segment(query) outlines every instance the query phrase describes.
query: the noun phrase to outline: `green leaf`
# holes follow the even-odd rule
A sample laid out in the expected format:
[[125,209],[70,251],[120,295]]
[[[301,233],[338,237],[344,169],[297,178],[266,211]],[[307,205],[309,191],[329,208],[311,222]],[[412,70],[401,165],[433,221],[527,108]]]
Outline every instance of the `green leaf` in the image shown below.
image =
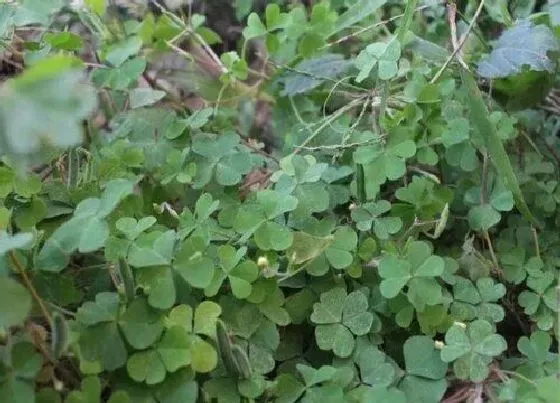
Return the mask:
[[222,311],[220,305],[210,301],[204,301],[196,308],[194,316],[194,333],[206,335],[213,338],[216,333],[216,324],[220,315]]
[[355,353],[358,356],[354,358],[360,370],[360,376],[363,382],[369,385],[372,385],[388,387],[393,381],[395,377],[395,368],[391,363],[387,362],[385,354],[372,344],[359,343]]
[[4,255],[11,250],[24,248],[30,244],[33,239],[33,234],[20,232],[20,233],[13,235],[8,234],[5,230],[0,230],[0,255]]
[[373,314],[367,311],[368,307],[368,301],[366,296],[360,291],[354,291],[347,296],[344,302],[342,313],[342,323],[354,334],[358,336],[367,334],[371,327],[373,320]]
[[412,401],[420,403],[426,403],[439,402],[443,397],[448,386],[446,379],[432,380],[414,376],[406,376],[399,385],[399,389],[404,392],[408,401]]
[[468,98],[468,103],[471,119],[471,123],[479,132],[486,134],[486,145],[491,159],[497,170],[497,172],[507,188],[512,192],[517,207],[527,220],[529,220],[534,226],[541,227],[532,214],[523,196],[516,176],[503,145],[494,127],[490,121],[488,111],[476,83],[473,78],[468,72],[461,70],[461,74],[462,80],[467,89]]
[[560,49],[560,45],[553,33],[546,25],[534,25],[529,19],[518,23],[513,27],[502,33],[489,57],[488,57],[480,63],[477,71],[479,75],[485,78],[501,78],[510,76],[521,73],[525,66],[529,66],[529,70],[553,72],[555,63],[549,58],[548,53]]
[[445,338],[445,344],[441,351],[441,359],[445,362],[450,362],[454,361],[453,367],[457,376],[463,379],[469,379],[476,382],[482,382],[488,375],[488,366],[494,357],[506,350],[507,344],[503,337],[495,333],[492,326],[489,322],[482,320],[477,320],[466,326],[455,324],[447,331]]
[[162,382],[165,378],[166,373],[164,365],[158,354],[155,350],[147,350],[145,351],[141,351],[134,354],[128,359],[127,368],[128,375],[134,380],[138,382],[145,382],[149,385],[156,384]]
[[380,288],[382,295],[386,298],[393,298],[399,294],[399,293],[412,277],[411,272],[411,266],[409,262],[404,260],[398,259],[392,256],[387,256],[380,261],[379,266],[379,273],[383,280],[381,283]]
[[358,238],[355,232],[350,227],[341,227],[334,232],[334,240],[326,250],[325,254],[330,264],[337,269],[342,269],[347,267],[353,262],[353,256],[352,252],[356,250]]
[[177,254],[176,254],[173,267],[188,283],[197,288],[206,288],[211,284],[215,273],[214,263],[212,259],[204,255],[205,248],[204,241],[199,238],[192,238],[186,240]]
[[193,370],[197,372],[206,373],[212,371],[216,366],[218,362],[218,358],[216,350],[207,342],[197,337],[194,341],[191,347],[191,366]]
[[116,67],[121,66],[126,60],[132,56],[136,55],[140,50],[142,46],[142,42],[140,38],[135,36],[132,36],[125,40],[110,46],[105,55],[105,59],[111,64]]
[[124,314],[120,316],[119,324],[128,342],[136,349],[143,349],[149,347],[159,338],[163,331],[163,323],[158,313],[147,305],[147,301],[143,299],[135,299],[130,305]]
[[323,350],[332,350],[335,355],[342,358],[350,356],[354,348],[355,343],[354,338],[350,330],[341,324],[332,324],[317,326],[315,329],[315,337],[319,348]]
[[192,338],[182,326],[173,326],[167,329],[161,340],[157,345],[156,350],[163,364],[168,372],[174,372],[181,368],[190,364],[191,360],[191,353],[190,349],[192,344]]
[[243,35],[246,41],[265,35],[267,32],[267,30],[257,14],[253,12],[248,16],[246,28],[243,31]]
[[116,323],[100,323],[81,332],[79,343],[81,356],[88,361],[93,362],[99,361],[102,369],[112,371],[125,365],[127,360],[127,351],[126,346],[120,335]]
[[388,80],[396,76],[398,69],[398,65],[397,63],[401,54],[400,42],[394,37],[392,40],[387,43],[374,43],[367,46],[358,56],[356,60],[356,66],[360,71],[355,81],[360,82],[369,76],[372,69],[377,66],[378,70],[378,77],[383,80]]
[[286,253],[294,264],[301,264],[315,259],[323,253],[333,241],[333,237],[330,236],[326,237],[320,237],[299,231],[293,233],[293,242],[290,248],[286,252]]
[[85,2],[91,9],[94,12],[100,16],[104,16],[107,6],[107,0],[85,0]]
[[76,319],[80,322],[86,325],[93,325],[105,322],[113,322],[117,317],[119,306],[119,297],[117,293],[102,292],[95,295],[95,302],[86,302],[77,310]]
[[439,351],[435,348],[433,340],[426,336],[411,336],[405,343],[403,348],[406,370],[408,374],[435,380],[443,379],[447,371],[447,364],[441,360]]
[[347,71],[353,65],[340,54],[327,54],[304,60],[295,66],[293,71],[288,72],[282,80],[284,84],[284,88],[280,95],[284,96],[294,96],[300,94],[306,93],[316,88],[328,80],[336,79]]
[[265,222],[255,231],[254,238],[255,242],[260,249],[265,250],[275,250],[280,251],[288,248],[292,245],[293,239],[293,233],[288,229],[275,222]]
[[481,204],[470,209],[468,214],[468,218],[469,224],[472,229],[476,231],[486,231],[495,225],[500,221],[501,217],[500,213],[495,210],[490,204]]
[[386,3],[386,0],[358,0],[357,2],[353,2],[351,6],[337,19],[335,27],[333,31],[331,31],[330,36],[352,26],[367,18],[375,12]]
[[314,323],[319,324],[337,323],[341,321],[344,304],[347,295],[345,290],[342,288],[334,288],[320,295],[320,301],[313,306],[314,310],[310,318]]
[[[72,65],[75,59],[54,56],[37,64],[16,79],[8,84],[10,91],[3,91],[2,100],[0,108],[0,123],[3,128],[0,142],[3,152],[21,158],[36,155],[45,143],[55,147],[64,148],[76,146],[82,142],[82,120],[88,117],[97,105],[97,99],[92,87],[84,83],[82,73],[74,67],[69,70],[62,65]],[[45,64],[50,62],[53,66]]]
[[50,32],[45,34],[44,39],[47,43],[49,43],[52,47],[57,49],[70,51],[74,50],[78,50],[82,48],[83,44],[81,37],[73,33],[69,32],[51,33]]
[[130,247],[127,260],[130,265],[138,268],[152,266],[167,265],[171,263],[175,241],[175,233],[172,229],[163,233],[154,240],[153,244],[149,247],[140,246],[136,243],[133,243]]
[[129,100],[131,109],[139,108],[151,105],[159,101],[164,98],[166,94],[164,91],[151,89],[152,88],[136,88],[131,90],[129,94]]
[[523,336],[519,339],[517,344],[518,350],[526,356],[530,360],[538,364],[542,364],[549,360],[549,351],[551,343],[551,338],[548,333],[541,331],[536,331],[531,334],[529,339],[527,336]]

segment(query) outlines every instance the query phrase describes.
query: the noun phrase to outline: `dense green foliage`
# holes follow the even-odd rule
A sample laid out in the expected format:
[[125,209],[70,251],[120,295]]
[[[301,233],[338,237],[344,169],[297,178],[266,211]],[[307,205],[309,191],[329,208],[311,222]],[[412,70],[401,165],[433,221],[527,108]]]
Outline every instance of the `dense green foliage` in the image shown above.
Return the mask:
[[[454,2],[385,0],[271,1],[261,10],[258,2],[209,0],[205,16],[198,1],[173,11],[157,3],[96,0],[23,0],[0,3],[0,218],[0,401],[8,403],[36,403],[341,402],[419,403],[472,401],[556,403],[560,395],[558,367],[560,239],[560,103],[557,99],[560,7],[556,1],[473,1]],[[223,8],[237,34],[221,38],[215,10]]]

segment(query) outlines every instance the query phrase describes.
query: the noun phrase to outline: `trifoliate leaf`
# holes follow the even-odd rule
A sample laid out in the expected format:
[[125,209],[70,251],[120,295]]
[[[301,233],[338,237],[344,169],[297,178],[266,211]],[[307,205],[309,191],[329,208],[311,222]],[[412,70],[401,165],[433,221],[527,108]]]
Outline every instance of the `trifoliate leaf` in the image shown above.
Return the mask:
[[152,345],[160,336],[163,330],[163,324],[159,315],[156,311],[149,307],[146,300],[140,298],[134,300],[129,306],[126,312],[120,316],[119,324],[128,342],[137,349],[143,349]]
[[356,79],[359,83],[369,76],[372,69],[377,66],[378,68],[378,77],[383,80],[388,80],[396,76],[398,69],[397,63],[401,54],[400,42],[395,37],[387,43],[374,43],[367,46],[358,56],[356,60],[356,66],[360,71]]

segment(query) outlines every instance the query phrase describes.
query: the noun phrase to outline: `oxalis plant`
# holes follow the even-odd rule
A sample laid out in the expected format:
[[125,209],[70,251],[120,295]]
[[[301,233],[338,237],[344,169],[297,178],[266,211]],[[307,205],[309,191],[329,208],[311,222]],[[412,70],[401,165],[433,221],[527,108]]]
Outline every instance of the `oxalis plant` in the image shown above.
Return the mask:
[[560,168],[558,72],[560,9],[557,2],[365,0],[234,2],[183,2],[25,0],[0,3],[0,400],[7,403],[370,402],[386,403],[479,402],[559,402],[558,342],[560,243]]

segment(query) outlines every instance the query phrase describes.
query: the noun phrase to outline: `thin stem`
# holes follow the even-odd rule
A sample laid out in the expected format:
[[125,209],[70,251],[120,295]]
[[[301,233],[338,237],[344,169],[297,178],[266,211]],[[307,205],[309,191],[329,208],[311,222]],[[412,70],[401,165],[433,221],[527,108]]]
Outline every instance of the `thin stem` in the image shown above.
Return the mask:
[[[346,41],[351,39],[368,31],[378,27],[382,26],[399,19],[405,16],[405,12],[401,14],[397,15],[390,18],[370,25],[362,28],[357,31],[342,37],[334,41],[328,43],[321,48],[322,49],[328,48]],[[421,11],[428,8],[432,7],[432,5],[423,5],[415,9],[415,12]]]
[[[459,43],[457,39],[456,18],[456,5],[454,2],[450,2],[447,4],[448,18],[449,26],[450,26],[452,46],[454,50],[459,47]],[[462,58],[460,52],[458,55],[458,59],[460,63],[464,68],[468,70],[468,67]]]
[[489,199],[488,198],[488,165],[489,160],[488,153],[486,149],[484,149],[482,153],[483,155],[483,161],[481,177],[481,204],[487,204]]
[[440,69],[432,79],[429,84],[434,84],[441,76],[448,66],[453,60],[458,53],[462,48],[466,42],[466,41],[476,22],[482,11],[484,4],[484,0],[481,0],[479,6],[476,11],[471,22],[468,27],[467,30],[463,36],[459,45],[447,59]]
[[35,288],[27,275],[25,267],[22,264],[17,257],[13,250],[9,252],[10,258],[15,267],[17,271],[21,276],[25,286],[27,288],[38,305],[43,315],[49,326],[50,326],[52,322],[52,318],[49,312],[45,306],[42,299],[38,294]]
[[536,257],[540,259],[541,257],[540,248],[537,230],[534,226],[531,226],[535,248]]
[[500,371],[507,374],[512,375],[521,379],[527,382],[536,387],[537,386],[536,382],[514,371],[504,370],[505,369],[500,369]]
[[309,137],[291,153],[292,156],[300,152],[305,147],[318,135],[328,126],[346,112],[351,109],[363,102],[366,97],[362,97],[357,99],[342,107],[332,114],[329,118],[325,119],[323,123],[314,130]]
[[485,230],[483,234],[485,239],[488,246],[488,247],[492,262],[499,277],[503,279],[503,272],[499,264],[499,262],[495,253],[491,239],[488,232],[486,231]]

